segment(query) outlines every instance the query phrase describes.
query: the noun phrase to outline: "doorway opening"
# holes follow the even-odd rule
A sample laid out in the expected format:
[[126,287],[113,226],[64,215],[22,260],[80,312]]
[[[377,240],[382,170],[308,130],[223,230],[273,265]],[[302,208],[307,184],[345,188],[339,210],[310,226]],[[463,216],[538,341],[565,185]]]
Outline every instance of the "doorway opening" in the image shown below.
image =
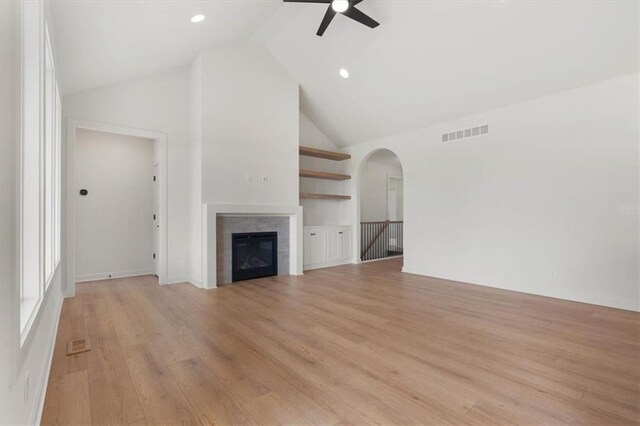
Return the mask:
[[167,283],[167,182],[166,177],[167,145],[166,135],[162,133],[113,125],[69,119],[67,127],[66,181],[66,269],[63,289],[65,297],[74,297],[76,282],[140,275],[157,275],[159,284]]
[[157,209],[157,165],[154,158],[154,144],[152,139],[78,128],[76,135],[76,159],[75,178],[78,190],[74,195],[76,217],[75,224],[76,282],[143,275],[157,274],[156,253],[157,228],[156,223],[159,216]]
[[363,162],[359,174],[359,216],[360,223],[359,232],[360,236],[359,240],[360,250],[359,255],[361,261],[370,261],[402,256],[404,252],[403,237],[403,210],[404,206],[403,171],[399,158],[391,150],[381,149],[370,154]]

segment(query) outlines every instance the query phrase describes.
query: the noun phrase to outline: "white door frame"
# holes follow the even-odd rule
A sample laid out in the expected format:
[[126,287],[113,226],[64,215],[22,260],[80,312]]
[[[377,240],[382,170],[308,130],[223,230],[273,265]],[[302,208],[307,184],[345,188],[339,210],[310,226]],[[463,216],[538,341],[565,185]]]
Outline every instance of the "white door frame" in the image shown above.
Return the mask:
[[[394,180],[398,180],[403,181],[403,177],[401,176],[397,176],[387,175],[387,205],[387,217],[390,221],[390,215],[391,209],[389,203],[389,192],[391,189],[391,181]],[[397,210],[397,204],[396,206],[396,212]],[[402,195],[404,194],[399,194]]]
[[157,154],[156,160],[160,170],[158,194],[159,198],[159,247],[158,254],[159,276],[159,283],[164,285],[167,281],[167,255],[168,251],[167,240],[167,198],[167,138],[166,134],[159,132],[101,123],[72,119],[67,120],[66,169],[67,176],[66,183],[66,257],[63,287],[63,293],[65,297],[75,297],[75,194],[76,190],[75,173],[76,151],[76,129],[84,129],[137,137],[152,139],[154,143],[154,150]]
[[[153,229],[153,235],[154,265],[153,269],[156,276],[160,277],[159,259],[160,239],[159,234],[160,230],[159,223],[161,215],[160,212],[159,197],[160,187],[159,189],[160,181],[160,172],[161,168],[157,158],[154,158],[154,162],[153,173],[154,177],[153,182],[153,219],[152,223]],[[154,151],[154,156],[157,156]]]

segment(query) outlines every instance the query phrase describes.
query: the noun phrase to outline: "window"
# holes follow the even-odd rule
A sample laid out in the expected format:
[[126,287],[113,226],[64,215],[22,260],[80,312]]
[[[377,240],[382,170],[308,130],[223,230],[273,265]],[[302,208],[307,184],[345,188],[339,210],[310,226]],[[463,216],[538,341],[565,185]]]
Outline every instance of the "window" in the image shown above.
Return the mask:
[[56,175],[59,168],[57,164],[57,145],[59,141],[57,134],[58,126],[56,122],[57,116],[56,108],[57,100],[57,92],[52,53],[47,30],[45,25],[44,60],[44,70],[45,74],[44,83],[44,147],[43,151],[44,157],[44,251],[44,275],[45,285],[47,289],[53,278],[56,263],[54,257],[56,242],[55,234],[56,210]]
[[40,265],[41,194],[40,187],[41,176],[40,153],[41,129],[41,108],[40,99],[41,77],[41,57],[40,53],[41,37],[40,25],[41,11],[38,2],[23,2],[22,68],[23,77],[22,94],[22,133],[21,156],[21,186],[20,190],[21,202],[21,248],[20,252],[21,262],[21,332],[25,332],[39,305],[42,295]]
[[46,290],[53,280],[60,258],[61,136],[61,112],[52,51],[41,2],[23,2],[22,43],[22,134],[21,148],[20,213],[21,222],[20,233],[21,245],[20,249],[21,307],[20,322],[22,341],[26,336],[31,324],[37,313]]
[[62,198],[61,175],[62,165],[61,161],[62,153],[62,111],[60,97],[58,89],[56,84],[55,93],[55,123],[56,127],[55,134],[55,165],[54,208],[54,269],[59,265],[61,257],[61,208]]

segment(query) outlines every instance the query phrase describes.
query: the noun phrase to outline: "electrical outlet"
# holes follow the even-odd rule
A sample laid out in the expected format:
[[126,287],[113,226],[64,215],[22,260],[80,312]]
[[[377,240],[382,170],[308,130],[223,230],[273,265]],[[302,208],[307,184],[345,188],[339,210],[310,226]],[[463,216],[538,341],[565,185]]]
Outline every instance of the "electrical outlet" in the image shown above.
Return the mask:
[[25,376],[24,389],[24,402],[26,405],[29,401],[30,397],[30,391],[29,387],[30,381],[30,376],[28,372],[27,372]]

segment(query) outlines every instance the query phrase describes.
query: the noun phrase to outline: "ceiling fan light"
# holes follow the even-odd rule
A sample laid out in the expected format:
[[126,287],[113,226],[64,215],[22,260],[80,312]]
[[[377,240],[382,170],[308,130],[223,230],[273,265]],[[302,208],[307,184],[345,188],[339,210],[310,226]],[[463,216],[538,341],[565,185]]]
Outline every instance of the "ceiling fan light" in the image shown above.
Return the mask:
[[345,79],[349,78],[349,72],[345,68],[341,68],[339,71],[339,75],[343,78]]
[[334,11],[340,13],[345,12],[349,7],[349,1],[347,0],[334,0],[331,2],[331,6]]

